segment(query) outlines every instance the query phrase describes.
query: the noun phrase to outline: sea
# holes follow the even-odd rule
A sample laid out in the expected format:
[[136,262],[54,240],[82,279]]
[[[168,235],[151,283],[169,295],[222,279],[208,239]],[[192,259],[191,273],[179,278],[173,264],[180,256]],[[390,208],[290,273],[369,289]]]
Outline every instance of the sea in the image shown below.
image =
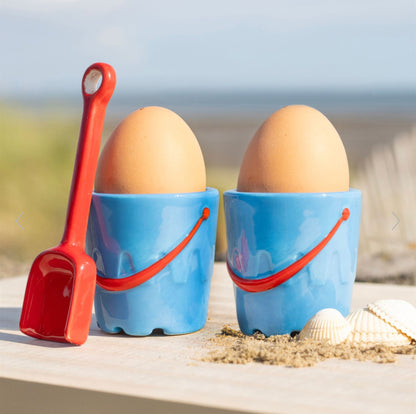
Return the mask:
[[[322,91],[316,90],[308,92],[286,91],[238,91],[160,91],[152,93],[146,92],[120,92],[115,91],[108,107],[108,111],[115,115],[127,113],[144,106],[154,105],[167,107],[176,112],[191,116],[237,116],[241,114],[263,114],[272,113],[283,106],[295,104],[302,104],[309,105],[331,115],[388,114],[400,116],[416,116],[416,90],[361,91]],[[83,102],[80,94],[67,94],[62,96],[33,94],[29,96],[7,97],[3,99],[39,111],[61,108],[67,110],[77,110]]]

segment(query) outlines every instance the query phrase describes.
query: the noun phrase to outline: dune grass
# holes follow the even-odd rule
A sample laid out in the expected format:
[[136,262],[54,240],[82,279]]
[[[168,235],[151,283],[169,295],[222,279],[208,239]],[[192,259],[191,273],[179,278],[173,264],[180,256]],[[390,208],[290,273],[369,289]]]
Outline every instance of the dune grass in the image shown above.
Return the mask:
[[355,183],[361,190],[363,194],[362,222],[361,231],[361,249],[370,252],[380,250],[392,251],[393,247],[404,248],[416,246],[416,128],[410,131],[399,135],[388,145],[375,147],[370,155],[363,164],[357,175]]
[[[64,117],[55,117],[48,119],[26,111],[1,107],[0,112],[0,133],[2,145],[0,153],[0,187],[2,191],[2,198],[0,206],[0,252],[15,259],[28,260],[36,253],[59,242],[59,235],[63,228],[65,213],[78,134],[79,123],[75,120]],[[23,229],[15,221],[21,215],[19,222]]]

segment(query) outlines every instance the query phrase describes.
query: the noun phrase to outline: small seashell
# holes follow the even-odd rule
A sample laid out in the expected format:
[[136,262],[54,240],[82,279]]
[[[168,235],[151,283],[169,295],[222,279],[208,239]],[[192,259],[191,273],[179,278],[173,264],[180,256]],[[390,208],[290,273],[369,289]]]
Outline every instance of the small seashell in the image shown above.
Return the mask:
[[327,341],[331,344],[335,345],[344,341],[350,333],[351,327],[349,324],[338,310],[330,308],[326,308],[316,313],[307,323],[299,334],[299,339],[311,339],[319,341]]
[[370,311],[401,332],[413,340],[416,340],[416,308],[411,304],[403,300],[389,299],[385,300],[379,300],[366,306]]
[[352,330],[346,341],[355,344],[383,344],[391,346],[395,346],[406,345],[410,343],[410,339],[406,336],[390,325],[373,313],[367,308],[363,308],[350,314],[346,319],[351,324]]

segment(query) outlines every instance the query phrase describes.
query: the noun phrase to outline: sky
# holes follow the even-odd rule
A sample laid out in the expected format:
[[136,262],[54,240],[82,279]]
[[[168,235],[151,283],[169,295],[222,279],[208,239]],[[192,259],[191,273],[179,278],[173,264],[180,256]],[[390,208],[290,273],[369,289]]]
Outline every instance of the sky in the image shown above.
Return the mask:
[[122,92],[141,91],[272,90],[416,90],[416,2],[412,0],[291,0],[257,1],[212,0],[208,1],[188,0],[116,0],[0,0],[0,51],[2,56],[0,70],[0,96],[31,95],[79,92],[82,73],[92,62],[101,61],[111,64],[117,72],[117,89]]

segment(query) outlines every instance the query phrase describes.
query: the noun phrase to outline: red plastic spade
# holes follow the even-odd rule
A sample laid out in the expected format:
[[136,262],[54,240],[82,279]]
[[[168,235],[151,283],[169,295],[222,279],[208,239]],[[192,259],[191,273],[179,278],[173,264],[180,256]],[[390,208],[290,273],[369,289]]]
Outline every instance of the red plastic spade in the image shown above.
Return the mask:
[[96,264],[84,251],[88,218],[106,108],[114,90],[116,82],[115,70],[109,65],[104,63],[95,63],[86,70],[82,80],[82,89],[84,108],[67,211],[66,224],[63,237],[59,246],[47,250],[38,255],[32,265],[27,283],[19,329],[27,335],[42,339],[81,345],[87,340],[90,325],[96,281]]

